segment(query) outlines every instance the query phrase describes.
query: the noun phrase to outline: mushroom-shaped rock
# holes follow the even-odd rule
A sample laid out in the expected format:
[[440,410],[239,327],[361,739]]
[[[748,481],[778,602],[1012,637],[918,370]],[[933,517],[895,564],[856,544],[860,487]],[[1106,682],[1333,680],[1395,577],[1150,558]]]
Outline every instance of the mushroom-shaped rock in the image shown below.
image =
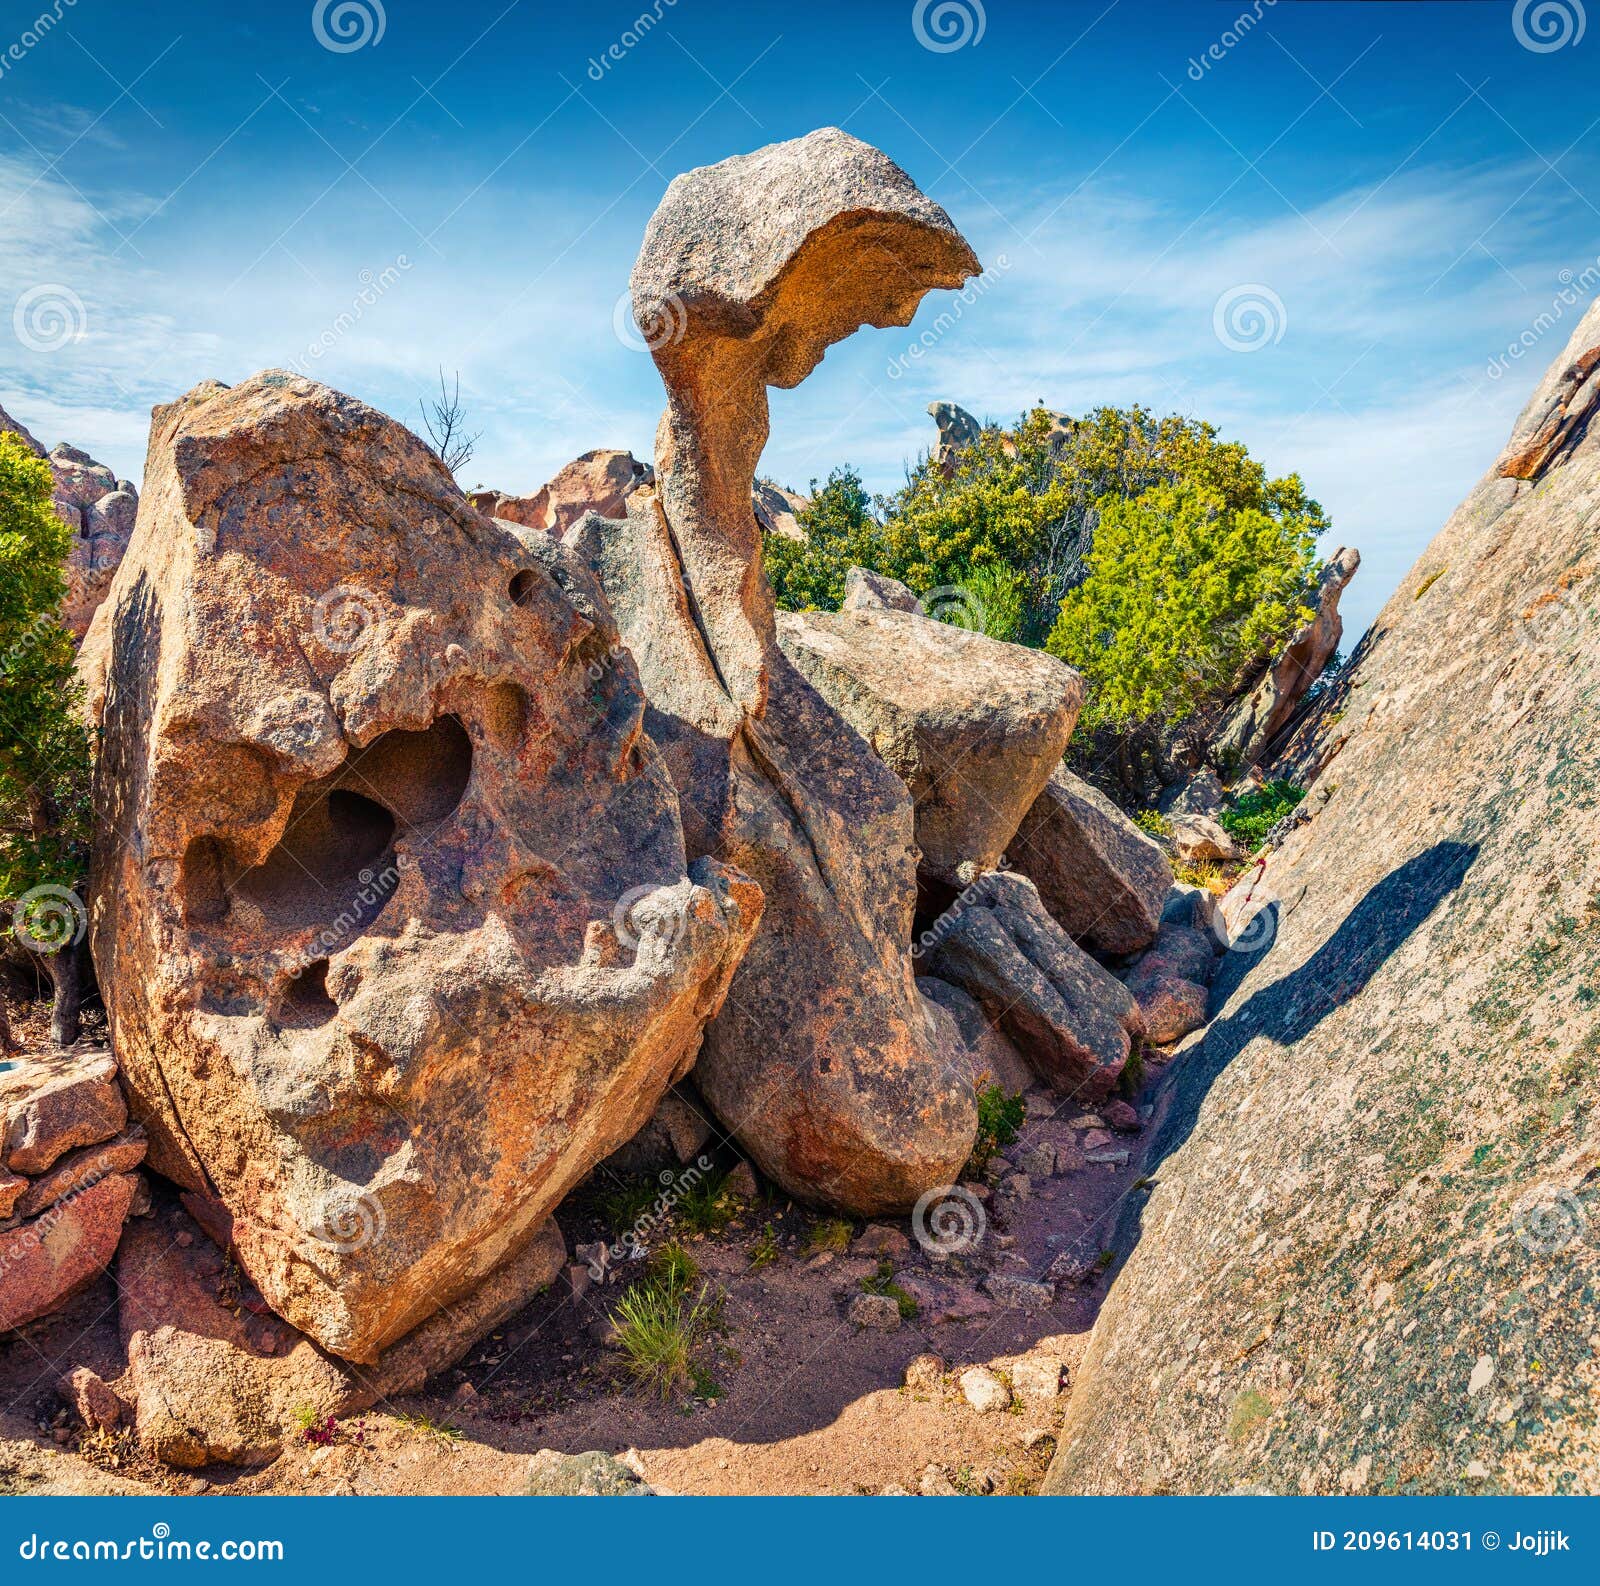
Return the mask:
[[778,637],[786,657],[909,786],[915,806],[915,834],[923,879],[956,886],[963,862],[985,871],[995,865],[1057,766],[1074,729],[1083,695],[1082,677],[1056,658],[911,612],[881,609],[778,614]]
[[687,1069],[760,915],[760,889],[713,859],[686,864],[676,793],[644,726],[640,683],[591,576],[556,540],[481,517],[417,438],[367,406],[306,379],[266,372],[230,390],[211,382],[155,413],[140,525],[80,658],[103,738],[97,771],[92,946],[133,1112],[150,1134],[150,1163],[190,1193],[186,1203],[286,1319],[336,1354],[364,1363],[518,1259],[572,1183],[640,1127],[666,1088]]
[[750,500],[755,468],[770,431],[766,387],[794,388],[816,367],[827,347],[864,326],[906,325],[929,289],[958,287],[981,266],[947,215],[883,152],[833,127],[680,175],[671,183],[648,228],[629,282],[634,312],[667,388],[668,406],[657,435],[657,469],[663,507],[682,551],[686,577],[731,698],[758,709],[772,630],[772,603],[762,572],[759,534]]
[[664,751],[679,791],[689,853],[716,854],[755,876],[767,897],[767,919],[708,1034],[695,1073],[701,1093],[765,1174],[795,1196],[869,1214],[907,1208],[928,1188],[951,1181],[969,1152],[976,1125],[969,1059],[952,1022],[917,993],[909,950],[915,895],[913,808],[907,789],[778,649],[751,497],[754,468],[768,434],[767,386],[798,384],[832,343],[864,324],[906,324],[927,289],[956,286],[979,266],[950,221],[885,155],[834,129],[678,177],[649,226],[632,279],[633,303],[669,392],[657,440],[657,490],[634,493],[625,522],[585,517],[566,538],[598,574],[649,694],[648,730]]

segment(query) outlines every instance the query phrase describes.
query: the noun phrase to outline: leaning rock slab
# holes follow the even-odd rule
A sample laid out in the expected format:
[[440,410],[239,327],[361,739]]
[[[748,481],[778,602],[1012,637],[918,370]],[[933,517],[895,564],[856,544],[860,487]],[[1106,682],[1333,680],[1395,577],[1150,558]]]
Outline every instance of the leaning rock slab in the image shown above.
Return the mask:
[[909,786],[915,807],[915,832],[924,877],[957,886],[963,862],[983,871],[995,865],[1050,778],[1071,736],[1084,695],[1081,676],[1053,657],[909,612],[883,609],[778,614],[778,639],[788,659]]
[[767,385],[796,386],[834,343],[864,324],[906,324],[929,288],[958,286],[978,263],[947,217],[885,155],[833,129],[676,178],[652,220],[632,276],[632,300],[669,394],[657,441],[657,490],[634,493],[625,522],[585,517],[567,537],[599,576],[649,695],[648,732],[662,747],[679,793],[689,853],[718,854],[755,876],[766,896],[767,918],[708,1032],[694,1075],[700,1091],[763,1173],[791,1194],[869,1215],[906,1209],[928,1188],[950,1181],[969,1151],[977,1123],[967,1057],[951,1023],[917,995],[909,951],[915,892],[913,808],[905,787],[779,650],[750,497],[755,465],[768,435]]
[[1072,941],[1044,908],[1035,887],[1025,877],[999,872],[980,877],[934,928],[938,939],[928,958],[935,974],[970,994],[1051,1086],[1091,1102],[1110,1095],[1142,1027],[1134,1000],[1127,989]]
[[1267,923],[1224,957],[1213,990],[1218,1016],[1172,1067],[1148,1135],[1150,1194],[1114,1240],[1132,1245],[1089,1341],[1046,1489],[1062,1493],[1224,1493],[1245,1486],[1313,1496],[1364,1483],[1369,1492],[1458,1493],[1483,1480],[1505,1493],[1593,1493],[1600,1485],[1600,1407],[1593,1340],[1600,1329],[1593,1120],[1600,1009],[1594,990],[1600,932],[1594,728],[1600,661],[1594,503],[1600,496],[1600,427],[1568,422],[1600,364],[1600,307],[1590,307],[1494,461],[1380,613],[1351,673],[1332,794],[1315,819],[1272,850],[1255,893]]
[[331,1351],[364,1363],[513,1262],[572,1184],[642,1125],[664,1090],[687,1069],[760,915],[760,890],[713,859],[686,864],[676,792],[644,728],[640,683],[591,577],[550,535],[518,533],[475,512],[428,449],[392,420],[313,381],[267,372],[231,390],[210,382],[155,414],[140,527],[81,658],[103,741],[97,771],[92,946],[133,1111],[149,1135],[151,1165],[180,1185],[276,1311]]
[[1172,880],[1171,868],[1162,850],[1099,791],[1060,765],[1025,814],[1006,852],[1007,863],[1035,882],[1049,914],[1078,942],[1116,955],[1135,951],[1154,939]]

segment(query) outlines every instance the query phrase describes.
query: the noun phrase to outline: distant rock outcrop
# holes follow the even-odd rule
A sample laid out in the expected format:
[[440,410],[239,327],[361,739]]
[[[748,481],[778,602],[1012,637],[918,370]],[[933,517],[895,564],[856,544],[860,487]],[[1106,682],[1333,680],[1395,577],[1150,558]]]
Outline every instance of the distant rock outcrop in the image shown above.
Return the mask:
[[1133,1250],[1114,1282],[1079,1372],[1046,1490],[1069,1493],[1593,1493],[1600,1484],[1600,1256],[1593,1101],[1600,1078],[1600,1004],[1593,975],[1600,937],[1594,721],[1600,694],[1600,586],[1593,517],[1600,486],[1600,433],[1590,420],[1600,383],[1600,306],[1593,306],[1539,387],[1500,457],[1448,521],[1382,611],[1344,679],[1338,739],[1325,741],[1309,818],[1236,887],[1222,907],[1231,943],[1212,991],[1215,1017],[1180,1053],[1159,1095],[1145,1180],[1118,1240]]
[[906,789],[780,651],[750,489],[768,431],[767,386],[797,386],[834,343],[864,325],[906,325],[930,288],[959,286],[979,265],[947,215],[881,152],[832,128],[675,178],[648,228],[631,280],[633,304],[668,392],[657,440],[657,491],[634,493],[625,523],[588,516],[567,537],[600,576],[651,703],[647,730],[662,746],[679,792],[690,853],[726,854],[763,885],[767,918],[708,1033],[694,1076],[701,1093],[760,1168],[790,1194],[867,1214],[907,1208],[928,1188],[952,1182],[971,1147],[977,1120],[968,1057],[951,1020],[917,993],[909,950],[915,895],[913,807]]
[[62,609],[63,622],[75,639],[82,639],[98,606],[103,601],[133,533],[138,509],[138,491],[131,481],[117,479],[111,470],[80,450],[62,442],[49,452],[21,425],[0,408],[0,432],[15,432],[31,450],[49,464],[54,480],[52,507],[73,533],[66,566],[67,590]]
[[549,534],[519,535],[474,511],[427,446],[368,406],[306,379],[269,371],[230,389],[208,382],[154,415],[141,528],[79,657],[102,740],[96,773],[92,947],[124,1080],[156,1169],[186,1190],[185,1206],[236,1259],[276,1312],[331,1352],[363,1364],[517,1266],[566,1191],[643,1124],[668,1086],[688,1069],[761,913],[760,889],[716,859],[685,860],[678,796],[644,727],[640,682],[590,574]]
[[1322,571],[1313,598],[1314,616],[1291,635],[1283,649],[1226,717],[1213,742],[1209,756],[1231,774],[1252,767],[1274,739],[1290,722],[1303,699],[1336,653],[1344,625],[1338,607],[1340,597],[1360,566],[1359,551],[1341,548],[1328,560]]
[[811,506],[810,499],[765,479],[758,479],[754,482],[752,494],[753,508],[758,522],[764,531],[798,543],[805,543],[807,537],[799,522],[799,515]]
[[518,497],[495,491],[473,492],[472,503],[487,515],[561,536],[589,510],[616,518],[625,515],[627,498],[637,487],[650,483],[654,475],[650,466],[635,459],[630,452],[612,449],[599,449],[586,452],[565,466],[532,496]]
[[938,441],[932,453],[933,464],[948,476],[953,473],[959,452],[975,444],[982,435],[982,426],[972,415],[955,403],[948,401],[939,401],[928,404],[927,412],[934,420],[938,429]]

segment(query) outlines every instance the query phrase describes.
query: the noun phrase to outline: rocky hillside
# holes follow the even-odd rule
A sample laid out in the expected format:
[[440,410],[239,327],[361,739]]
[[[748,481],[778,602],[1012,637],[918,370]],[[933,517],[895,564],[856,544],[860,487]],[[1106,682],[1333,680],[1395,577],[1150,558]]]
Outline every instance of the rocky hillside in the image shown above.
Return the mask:
[[1496,463],[1451,518],[1390,601],[1301,753],[1320,773],[1306,807],[1316,812],[1271,858],[1247,905],[1242,882],[1224,912],[1254,916],[1217,978],[1210,1026],[1181,1053],[1159,1104],[1145,1187],[1125,1204],[1123,1236],[1134,1245],[1098,1322],[1047,1487],[1055,1492],[1593,1492],[1600,1486],[1594,1190],[1599,1162],[1592,1118],[1600,1027],[1593,968],[1600,932],[1600,864],[1592,838],[1599,787],[1592,742],[1600,653],[1594,520],[1600,501],[1600,435],[1588,429],[1600,386],[1600,308],[1593,308],[1545,378]]

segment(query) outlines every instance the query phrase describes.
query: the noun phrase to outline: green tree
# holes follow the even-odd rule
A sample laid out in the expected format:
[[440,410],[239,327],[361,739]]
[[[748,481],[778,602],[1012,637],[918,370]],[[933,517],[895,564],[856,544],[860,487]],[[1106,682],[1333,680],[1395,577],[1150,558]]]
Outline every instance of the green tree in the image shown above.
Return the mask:
[[1046,648],[1084,673],[1088,690],[1079,728],[1115,748],[1125,787],[1134,773],[1134,752],[1229,692],[1254,663],[1276,651],[1294,628],[1313,614],[1304,602],[1316,569],[1315,540],[1326,522],[1317,504],[1307,499],[1297,477],[1268,485],[1258,505],[1232,505],[1224,492],[1206,484],[1158,485],[1132,498],[1102,497],[1085,579],[1065,596]]
[[70,531],[51,509],[52,476],[47,464],[33,456],[13,434],[0,434],[0,901],[7,905],[14,940],[44,966],[54,989],[51,1038],[64,1046],[78,1038],[89,821],[89,747],[80,712],[72,640],[59,620]]
[[803,543],[770,533],[764,537],[764,562],[777,605],[787,610],[837,609],[843,599],[845,574],[852,565],[880,571],[884,555],[881,526],[858,472],[847,466],[834,469],[821,489],[811,480],[812,503],[796,516],[806,538]]

